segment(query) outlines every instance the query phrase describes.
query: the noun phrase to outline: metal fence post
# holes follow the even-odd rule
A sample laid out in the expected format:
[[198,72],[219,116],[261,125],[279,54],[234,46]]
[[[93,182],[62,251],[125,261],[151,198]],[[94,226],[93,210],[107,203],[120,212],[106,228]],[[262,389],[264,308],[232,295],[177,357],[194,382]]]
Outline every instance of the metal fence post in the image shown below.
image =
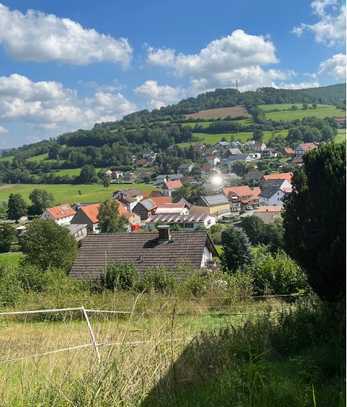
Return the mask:
[[81,309],[83,313],[86,320],[90,335],[91,339],[98,361],[99,363],[101,360],[100,355],[95,337],[90,321],[87,313],[83,305],[81,308]]

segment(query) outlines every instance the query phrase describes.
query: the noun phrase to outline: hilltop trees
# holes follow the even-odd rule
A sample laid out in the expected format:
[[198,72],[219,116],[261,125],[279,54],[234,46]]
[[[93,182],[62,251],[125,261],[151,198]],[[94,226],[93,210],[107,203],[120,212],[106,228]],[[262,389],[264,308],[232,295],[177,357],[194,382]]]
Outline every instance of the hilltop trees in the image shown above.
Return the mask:
[[24,200],[20,194],[10,194],[8,201],[8,205],[7,214],[8,218],[17,222],[21,217],[26,215],[27,213],[27,206]]
[[293,193],[289,195],[285,203],[284,221],[285,235],[285,242],[287,250],[306,271],[310,285],[317,294],[325,300],[334,301],[345,294],[346,265],[345,260],[346,239],[345,232],[346,210],[345,161],[346,148],[344,144],[328,144],[317,149],[304,156],[304,169],[294,174],[293,182]]

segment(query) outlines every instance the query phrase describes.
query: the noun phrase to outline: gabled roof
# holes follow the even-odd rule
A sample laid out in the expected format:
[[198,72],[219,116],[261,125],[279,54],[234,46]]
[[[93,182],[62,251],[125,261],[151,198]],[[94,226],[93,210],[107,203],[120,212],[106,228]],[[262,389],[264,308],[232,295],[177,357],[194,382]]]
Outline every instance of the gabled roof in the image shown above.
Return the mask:
[[292,172],[288,172],[286,173],[274,173],[262,176],[265,181],[274,180],[288,180],[290,183],[293,176],[293,174]]
[[183,185],[181,181],[179,180],[168,180],[164,182],[167,189],[172,189],[170,190],[177,189],[178,189],[182,187]]
[[45,209],[47,210],[47,211],[53,219],[57,220],[65,218],[74,216],[76,212],[69,204],[64,204],[62,205],[61,205]]
[[259,187],[257,187],[253,188],[253,189],[246,185],[242,185],[244,186],[237,186],[227,187],[223,188],[223,192],[225,196],[229,197],[230,194],[234,194],[238,196],[240,198],[250,197],[254,197],[255,198],[259,196],[261,192]]
[[131,233],[101,234],[89,235],[83,240],[81,248],[70,273],[71,276],[81,279],[95,279],[100,278],[104,271],[107,264],[114,264],[131,263],[140,272],[158,267],[163,267],[175,273],[177,278],[183,277],[184,272],[174,271],[178,267],[186,265],[196,269],[200,268],[203,256],[204,248],[209,247],[213,254],[217,255],[215,248],[206,231],[171,231],[171,241],[159,241],[158,232],[144,233]]
[[297,149],[300,149],[304,151],[305,153],[314,149],[318,147],[317,143],[312,143],[312,142],[310,143],[303,143],[298,145]]
[[281,180],[275,179],[277,180],[270,180],[262,183],[261,188],[261,195],[262,197],[267,199],[271,198],[274,194],[280,190],[284,180],[279,179]]
[[280,206],[261,206],[255,210],[254,213],[279,213],[281,212],[283,208]]
[[216,194],[214,195],[202,196],[201,199],[206,206],[213,206],[220,205],[229,204],[229,202],[227,198],[222,194]]
[[98,202],[97,204],[93,204],[82,206],[81,205],[80,209],[89,219],[93,224],[95,224],[99,223],[98,216],[100,208],[101,205]]
[[150,198],[153,202],[155,206],[157,206],[165,204],[170,204],[172,202],[172,198],[168,196],[154,196]]

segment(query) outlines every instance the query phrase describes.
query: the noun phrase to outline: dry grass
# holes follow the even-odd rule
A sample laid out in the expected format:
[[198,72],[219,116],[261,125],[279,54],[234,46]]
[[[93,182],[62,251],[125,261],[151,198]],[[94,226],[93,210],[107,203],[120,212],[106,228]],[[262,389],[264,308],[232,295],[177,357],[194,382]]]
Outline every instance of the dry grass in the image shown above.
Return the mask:
[[249,114],[244,106],[235,106],[233,107],[217,108],[204,110],[198,111],[200,112],[185,115],[185,119],[216,119],[220,118],[222,119],[228,117],[233,118],[237,118],[241,117],[248,118]]

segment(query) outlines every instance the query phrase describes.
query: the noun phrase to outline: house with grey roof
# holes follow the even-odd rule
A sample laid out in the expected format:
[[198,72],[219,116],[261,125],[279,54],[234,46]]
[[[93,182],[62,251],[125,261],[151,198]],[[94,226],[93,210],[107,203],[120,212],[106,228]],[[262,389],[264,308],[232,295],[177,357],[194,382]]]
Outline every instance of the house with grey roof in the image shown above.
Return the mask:
[[90,235],[83,240],[77,257],[73,264],[70,274],[74,278],[82,280],[98,280],[104,275],[107,265],[114,264],[132,264],[142,277],[148,271],[159,267],[164,268],[180,281],[189,275],[184,266],[194,269],[206,268],[213,264],[213,258],[218,256],[214,245],[206,231],[171,231],[168,225],[157,226],[159,231],[143,233],[125,233]]
[[261,193],[259,201],[260,205],[283,206],[283,201],[285,196],[292,191],[292,187],[289,181],[281,179],[274,180],[263,181],[261,184]]
[[209,215],[212,216],[219,217],[226,214],[231,214],[230,203],[228,200],[224,195],[225,194],[216,194],[212,195],[200,196],[201,205],[207,207],[209,210]]

